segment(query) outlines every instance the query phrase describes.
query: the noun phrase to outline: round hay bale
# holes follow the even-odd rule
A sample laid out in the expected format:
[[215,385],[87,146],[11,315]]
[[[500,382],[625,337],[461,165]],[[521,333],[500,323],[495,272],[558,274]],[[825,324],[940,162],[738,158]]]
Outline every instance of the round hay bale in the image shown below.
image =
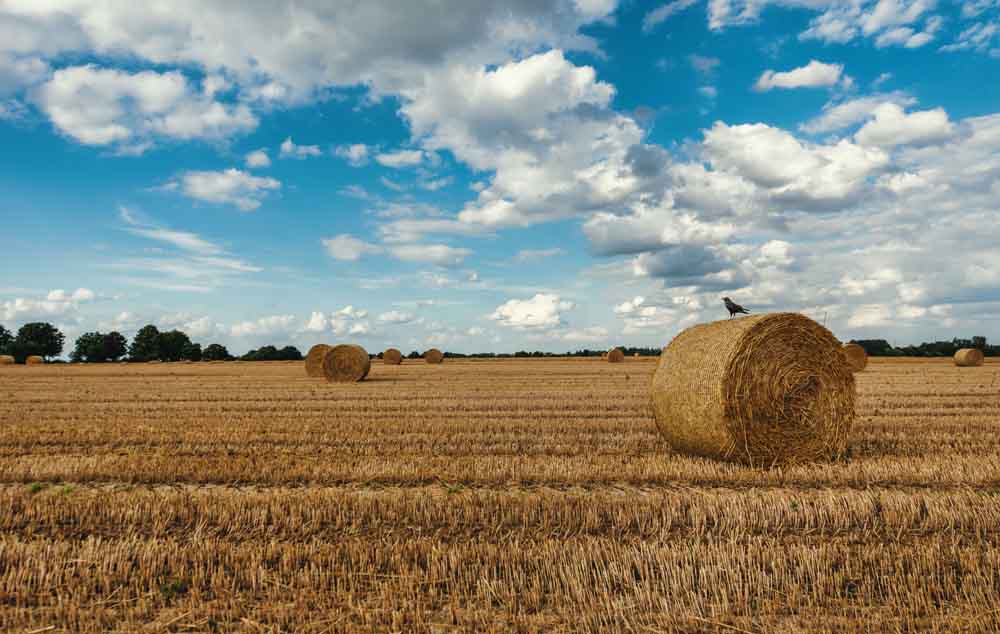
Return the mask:
[[954,356],[954,361],[957,367],[976,367],[984,365],[984,355],[981,350],[974,348],[965,348],[957,351]]
[[435,348],[433,348],[426,351],[423,355],[423,357],[427,363],[434,364],[439,364],[443,362],[444,357],[442,352]]
[[402,353],[398,349],[390,348],[383,352],[383,364],[396,365],[401,364],[403,357]]
[[624,352],[619,348],[613,348],[607,352],[606,356],[608,363],[619,363],[624,362],[625,358]]
[[25,363],[27,365],[41,365],[45,363],[43,357],[37,355],[27,356]]
[[308,377],[324,377],[323,363],[326,354],[331,348],[331,346],[324,344],[318,344],[311,347],[306,356],[305,361],[305,368]]
[[633,358],[638,359],[640,358],[640,353],[636,352],[633,354]]
[[838,457],[844,453],[855,414],[855,379],[838,340],[825,327],[797,313],[773,313],[698,325],[681,332],[662,352],[652,383],[652,402],[658,429],[676,451],[753,465],[787,464]]
[[861,345],[854,343],[849,343],[842,346],[842,350],[847,359],[852,371],[857,372],[863,371],[866,367],[868,362],[868,356],[866,351]]
[[13,365],[15,362],[15,357],[8,355],[0,355],[0,365]]
[[360,346],[347,344],[343,344],[331,347],[325,354],[322,366],[323,374],[329,382],[360,382],[368,375],[370,368],[370,358],[366,350]]

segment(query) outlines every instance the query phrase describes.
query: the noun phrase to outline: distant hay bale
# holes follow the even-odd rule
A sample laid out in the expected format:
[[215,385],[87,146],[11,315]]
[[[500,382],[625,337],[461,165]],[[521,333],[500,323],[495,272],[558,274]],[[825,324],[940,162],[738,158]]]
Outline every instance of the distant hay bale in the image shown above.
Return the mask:
[[868,356],[866,351],[861,345],[854,343],[849,343],[842,346],[842,350],[847,359],[852,371],[857,372],[863,371],[866,367],[868,362]]
[[681,332],[662,352],[652,383],[652,398],[657,427],[675,451],[754,465],[787,464],[838,457],[845,452],[855,413],[855,378],[838,341],[825,327],[802,315],[794,313],[773,313],[698,325]]
[[640,353],[636,352],[633,354],[633,358],[638,359],[640,358]]
[[324,377],[323,363],[326,354],[331,348],[331,346],[324,344],[317,344],[310,348],[305,359],[305,368],[308,377]]
[[398,349],[390,348],[383,352],[383,364],[396,365],[401,364],[403,357],[402,353]]
[[8,355],[0,355],[0,365],[11,365],[15,363],[15,357]]
[[439,364],[443,362],[444,356],[442,352],[435,348],[433,348],[426,351],[423,355],[423,357],[427,363],[434,364]]
[[39,365],[44,364],[44,360],[42,356],[33,355],[27,357],[25,361],[25,365]]
[[625,358],[624,352],[619,348],[615,348],[608,351],[606,356],[608,363],[619,363],[624,362]]
[[360,382],[368,375],[370,368],[370,358],[366,350],[360,346],[347,344],[342,344],[329,348],[325,355],[322,366],[323,374],[329,382]]
[[974,348],[965,348],[957,351],[954,356],[954,361],[957,367],[976,367],[984,365],[984,355],[981,350]]

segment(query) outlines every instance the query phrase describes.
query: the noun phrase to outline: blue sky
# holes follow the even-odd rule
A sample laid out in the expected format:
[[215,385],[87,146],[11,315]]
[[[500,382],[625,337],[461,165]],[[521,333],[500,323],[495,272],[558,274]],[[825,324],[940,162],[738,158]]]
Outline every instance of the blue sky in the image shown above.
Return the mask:
[[239,3],[0,0],[0,214],[7,237],[0,277],[0,322],[12,329],[39,318],[58,324],[71,340],[85,331],[118,329],[128,336],[145,323],[185,330],[201,343],[222,342],[236,353],[267,343],[359,342],[370,349],[441,347],[464,352],[666,344],[681,328],[724,316],[724,294],[758,311],[799,310],[825,321],[840,338],[884,337],[900,344],[958,335],[1000,337],[1000,229],[1000,2],[733,0],[651,2],[596,0]]

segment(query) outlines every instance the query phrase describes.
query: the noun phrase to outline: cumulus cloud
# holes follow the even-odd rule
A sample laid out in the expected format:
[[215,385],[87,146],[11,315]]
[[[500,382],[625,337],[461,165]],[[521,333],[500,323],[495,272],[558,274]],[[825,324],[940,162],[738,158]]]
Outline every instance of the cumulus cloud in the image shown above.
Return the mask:
[[562,248],[554,247],[556,248],[538,249],[524,249],[519,251],[513,258],[515,262],[524,263],[562,255],[566,252]]
[[947,113],[941,108],[931,110],[905,113],[901,106],[891,103],[879,105],[873,112],[874,118],[860,129],[855,136],[856,140],[863,145],[889,147],[938,143],[946,140],[954,134],[954,126],[949,120]]
[[380,153],[375,155],[375,160],[380,164],[384,166],[394,168],[411,167],[421,164],[425,159],[425,153],[420,150],[399,150],[394,152]]
[[351,166],[358,167],[362,166],[368,163],[370,152],[369,146],[362,144],[338,145],[334,150],[335,155],[346,160]]
[[875,115],[876,110],[885,104],[895,104],[901,107],[908,107],[916,104],[916,99],[908,94],[900,92],[885,94],[878,94],[827,103],[820,115],[799,126],[802,131],[811,134],[828,133],[843,129],[868,120]]
[[50,79],[39,87],[34,98],[39,107],[60,131],[82,144],[100,146],[114,145],[124,153],[140,154],[160,139],[190,140],[195,139],[219,140],[256,129],[258,122],[247,106],[242,104],[227,105],[193,89],[183,74],[178,71],[165,72],[143,71],[137,73],[86,65],[65,68],[55,71]]
[[540,293],[531,298],[523,300],[512,299],[501,305],[490,315],[490,319],[497,321],[502,325],[520,330],[555,328],[563,324],[562,313],[571,310],[574,306],[573,302],[562,300],[558,294]]
[[276,315],[260,318],[256,320],[245,321],[234,324],[230,327],[230,335],[233,337],[251,337],[267,335],[288,334],[294,325],[295,319],[293,315]]
[[700,0],[673,0],[646,13],[643,19],[642,28],[644,32],[649,32],[675,14],[680,12],[698,2]]
[[413,314],[393,310],[391,311],[385,312],[379,315],[378,320],[381,322],[399,324],[411,322],[416,318]]
[[767,70],[759,77],[754,86],[756,91],[767,91],[777,88],[787,89],[808,87],[832,87],[839,84],[850,85],[851,79],[843,74],[843,64],[829,64],[817,61],[812,59],[806,66],[783,72]]
[[270,159],[265,149],[262,148],[248,153],[245,157],[245,163],[248,168],[265,168],[271,165]]
[[405,262],[427,263],[445,267],[453,267],[461,265],[465,258],[472,254],[471,249],[454,247],[442,244],[407,244],[390,247],[389,251],[393,257]]
[[0,316],[4,321],[20,322],[57,317],[65,317],[77,311],[81,305],[96,300],[96,294],[88,288],[79,288],[74,291],[68,292],[62,289],[51,290],[42,300],[28,297],[20,297],[0,303]]
[[321,242],[329,255],[335,259],[343,261],[359,261],[363,256],[381,253],[383,249],[377,245],[366,242],[348,234],[341,234],[330,238],[321,239]]
[[235,168],[230,168],[222,171],[187,171],[182,174],[179,181],[173,181],[179,186],[179,190],[187,197],[211,203],[233,205],[243,211],[251,211],[259,208],[269,192],[280,189],[281,182],[271,177],[259,177]]
[[287,137],[280,146],[280,158],[306,159],[305,158],[320,156],[322,153],[318,145],[298,145],[293,142],[291,137]]

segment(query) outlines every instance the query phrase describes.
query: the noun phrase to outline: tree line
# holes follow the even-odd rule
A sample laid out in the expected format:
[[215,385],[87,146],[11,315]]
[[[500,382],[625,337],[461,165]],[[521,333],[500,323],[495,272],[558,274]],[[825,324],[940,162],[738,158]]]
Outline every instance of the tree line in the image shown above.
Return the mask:
[[[82,363],[115,362],[125,360],[133,362],[161,361],[165,362],[188,361],[229,361],[237,359],[222,344],[214,343],[203,348],[201,344],[193,342],[187,334],[179,330],[161,331],[154,325],[146,325],[136,333],[131,343],[119,332],[87,332],[78,337],[70,354],[71,361]],[[14,336],[5,326],[0,325],[0,354],[14,356],[16,363],[23,363],[28,356],[36,355],[48,359],[62,355],[65,344],[65,335],[51,323],[35,322],[23,325]],[[303,358],[301,352],[292,345],[281,348],[269,345],[249,352],[238,359],[249,361],[297,361]]]
[[985,356],[1000,356],[1000,345],[988,345],[986,336],[975,336],[970,339],[955,338],[949,341],[924,342],[919,345],[896,347],[883,339],[859,340],[852,340],[852,342],[862,346],[869,356],[896,356],[919,357],[951,357],[959,350],[965,348],[975,348],[981,350]]

